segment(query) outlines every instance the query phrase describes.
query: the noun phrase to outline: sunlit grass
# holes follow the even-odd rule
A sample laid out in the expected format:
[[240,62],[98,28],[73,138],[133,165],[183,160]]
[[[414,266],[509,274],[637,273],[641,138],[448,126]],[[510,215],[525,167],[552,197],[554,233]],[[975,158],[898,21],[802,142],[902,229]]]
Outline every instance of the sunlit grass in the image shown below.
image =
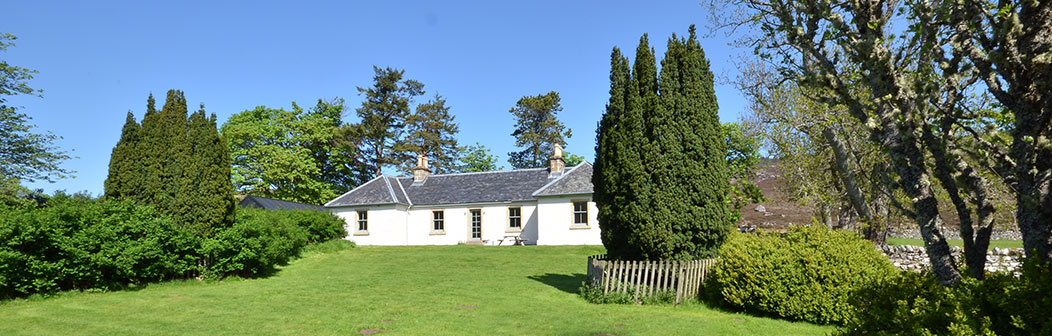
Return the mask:
[[603,252],[601,247],[526,247],[438,246],[432,247],[363,247],[327,253],[320,251],[293,262],[272,277],[261,279],[236,279],[219,282],[180,281],[148,286],[140,290],[105,293],[69,293],[49,298],[37,298],[0,303],[0,335],[31,334],[101,334],[112,335],[135,334],[306,334],[357,334],[362,331],[378,331],[383,334],[431,335],[436,334],[680,335],[687,334],[728,335],[784,335],[829,333],[831,327],[792,322],[719,311],[700,304],[673,306],[601,305],[588,304],[575,293],[584,279],[586,256]]
[[[991,240],[989,247],[990,249],[997,248],[1022,248],[1022,241],[1018,240]],[[922,239],[905,238],[888,238],[887,241],[888,245],[904,245],[923,246],[924,244]],[[957,239],[948,239],[947,242],[952,246],[963,246],[963,240]]]

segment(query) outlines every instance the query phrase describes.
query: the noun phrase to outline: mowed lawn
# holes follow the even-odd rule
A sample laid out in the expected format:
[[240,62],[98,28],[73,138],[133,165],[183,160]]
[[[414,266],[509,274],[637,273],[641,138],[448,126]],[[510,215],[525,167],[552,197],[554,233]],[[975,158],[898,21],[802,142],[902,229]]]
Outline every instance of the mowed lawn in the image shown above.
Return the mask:
[[[990,242],[989,249],[998,248],[1022,248],[1022,241],[1018,240],[991,240]],[[924,246],[923,239],[903,238],[888,238],[886,242],[890,245],[903,245]],[[950,246],[963,246],[963,240],[957,239],[948,239],[947,241]]]
[[0,303],[0,335],[131,334],[303,334],[344,335],[364,333],[423,335],[442,334],[672,335],[677,334],[736,335],[816,335],[831,332],[831,327],[750,316],[711,309],[701,304],[674,306],[590,305],[576,294],[585,272],[586,256],[602,252],[602,247],[558,247],[536,246],[493,247],[475,246],[430,246],[426,247],[362,247],[297,259],[269,278],[212,282],[185,281],[151,285],[140,290],[103,293],[69,293],[45,299],[17,300]]

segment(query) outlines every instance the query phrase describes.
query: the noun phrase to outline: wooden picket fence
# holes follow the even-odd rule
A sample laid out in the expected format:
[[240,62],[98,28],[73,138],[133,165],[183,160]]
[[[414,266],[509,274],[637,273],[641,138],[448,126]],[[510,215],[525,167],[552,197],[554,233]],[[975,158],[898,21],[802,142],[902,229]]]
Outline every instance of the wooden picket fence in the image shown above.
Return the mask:
[[716,259],[707,259],[687,261],[642,261],[608,260],[606,255],[597,255],[588,257],[588,266],[587,273],[592,285],[602,289],[604,294],[615,293],[630,293],[636,302],[640,302],[640,298],[667,291],[675,291],[675,304],[691,298],[698,298],[709,269],[715,264]]

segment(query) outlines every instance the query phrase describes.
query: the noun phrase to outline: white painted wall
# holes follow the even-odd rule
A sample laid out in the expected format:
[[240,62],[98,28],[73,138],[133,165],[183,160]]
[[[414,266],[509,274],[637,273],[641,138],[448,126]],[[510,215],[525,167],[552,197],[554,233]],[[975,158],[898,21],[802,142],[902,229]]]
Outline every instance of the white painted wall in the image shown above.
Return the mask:
[[[591,195],[587,195],[571,196],[541,197],[537,200],[538,226],[538,236],[536,241],[538,245],[602,245],[597,216],[598,211],[595,204],[591,199]],[[573,225],[573,209],[572,202],[581,200],[588,200],[588,226]]]
[[[452,245],[469,241],[469,209],[482,209],[482,239],[489,245],[496,245],[503,239],[503,245],[513,244],[513,239],[504,240],[506,236],[517,235],[526,240],[526,244],[549,245],[600,245],[601,241],[597,219],[597,210],[589,195],[582,195],[577,197],[544,197],[535,202],[489,203],[485,204],[462,204],[446,206],[416,206],[408,207],[401,205],[369,206],[331,208],[332,213],[345,220],[348,234],[346,238],[360,245]],[[573,226],[573,209],[572,204],[573,200],[589,200],[589,226]],[[508,207],[520,207],[523,227],[519,232],[509,229]],[[368,210],[369,230],[367,234],[357,232],[357,210]],[[433,232],[432,214],[433,210],[443,210],[445,215],[444,232]]]
[[[352,241],[359,245],[407,245],[406,216],[406,207],[402,205],[385,205],[380,206],[341,207],[330,209],[333,214],[344,219],[348,235],[345,239]],[[357,210],[364,210],[368,212],[368,233],[357,233]]]
[[[469,209],[480,209],[482,213],[482,240],[491,245],[497,244],[508,235],[517,235],[527,239],[527,243],[531,243],[536,240],[536,205],[532,202],[513,202],[515,203],[463,204],[447,206],[414,206],[410,209],[407,225],[409,229],[409,245],[449,245],[468,242],[470,238]],[[520,207],[523,227],[521,231],[511,230],[508,226],[509,222],[507,209],[512,207]],[[444,210],[445,222],[445,232],[433,232],[432,212],[437,210]],[[514,239],[508,239],[503,245],[513,244]]]

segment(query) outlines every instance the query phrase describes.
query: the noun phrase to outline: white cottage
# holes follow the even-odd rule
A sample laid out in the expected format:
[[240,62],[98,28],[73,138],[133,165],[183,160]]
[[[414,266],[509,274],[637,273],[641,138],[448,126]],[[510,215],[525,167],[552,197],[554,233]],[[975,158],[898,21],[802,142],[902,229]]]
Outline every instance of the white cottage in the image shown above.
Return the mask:
[[361,245],[449,245],[461,243],[493,245],[521,243],[543,245],[600,245],[601,241],[595,204],[592,200],[592,165],[586,161],[575,167],[565,167],[560,147],[556,146],[549,168],[524,169],[505,171],[430,175],[426,157],[420,156],[412,177],[397,177],[382,175],[325,204],[326,209],[345,220],[349,239]]

